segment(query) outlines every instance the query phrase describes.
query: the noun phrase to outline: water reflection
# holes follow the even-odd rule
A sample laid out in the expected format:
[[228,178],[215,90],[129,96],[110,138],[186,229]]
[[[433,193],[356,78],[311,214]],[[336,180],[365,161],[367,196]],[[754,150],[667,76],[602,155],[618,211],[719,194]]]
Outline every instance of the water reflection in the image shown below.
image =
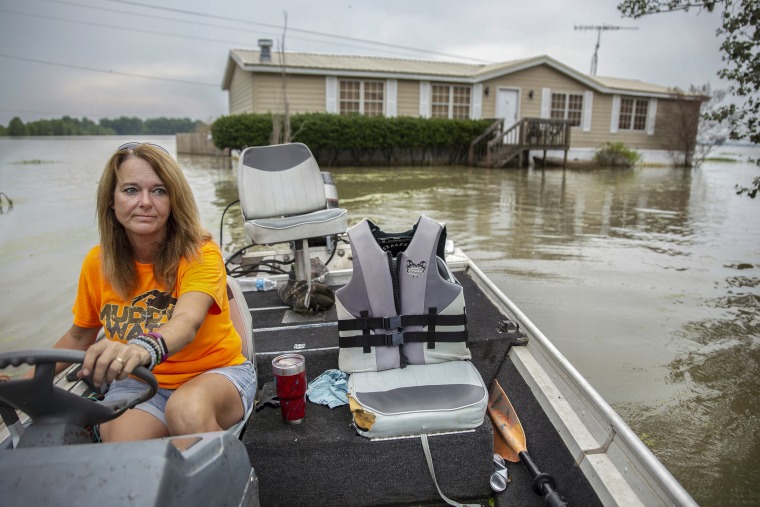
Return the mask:
[[[757,402],[757,394],[760,390],[760,295],[747,289],[756,289],[760,284],[760,278],[737,275],[726,279],[724,296],[704,301],[707,306],[721,310],[726,318],[697,320],[688,323],[677,333],[682,339],[694,342],[698,346],[669,363],[670,383],[684,385],[685,395],[662,406],[653,407],[643,405],[627,407],[626,413],[634,428],[650,436],[650,444],[667,464],[672,473],[681,480],[702,505],[759,505],[760,494],[756,479],[760,476],[760,406]],[[743,269],[753,269],[743,263]]]
[[455,167],[451,168],[403,168],[401,173],[389,170],[333,169],[343,205],[351,211],[352,217],[367,217],[390,228],[405,228],[418,214],[428,214],[448,223],[449,229],[469,247],[479,250],[491,250],[495,241],[500,241],[505,253],[512,258],[558,260],[578,255],[578,248],[599,238],[620,239],[656,249],[661,241],[678,243],[692,235],[688,211],[690,195],[682,190],[690,185],[691,172],[687,170],[601,170],[585,172],[512,170],[507,174],[503,171]]

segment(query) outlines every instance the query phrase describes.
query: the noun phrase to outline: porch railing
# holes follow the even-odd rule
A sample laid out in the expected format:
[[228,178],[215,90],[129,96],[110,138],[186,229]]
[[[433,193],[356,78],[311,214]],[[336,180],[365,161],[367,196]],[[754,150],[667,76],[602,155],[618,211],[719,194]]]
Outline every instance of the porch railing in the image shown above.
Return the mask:
[[543,150],[545,159],[547,150],[564,150],[566,159],[570,144],[570,121],[562,119],[523,118],[515,124],[505,129],[503,119],[496,120],[486,131],[471,142],[468,154],[468,165],[478,165],[490,167],[503,167],[519,156],[523,158],[522,162],[526,165],[528,153],[532,150]]

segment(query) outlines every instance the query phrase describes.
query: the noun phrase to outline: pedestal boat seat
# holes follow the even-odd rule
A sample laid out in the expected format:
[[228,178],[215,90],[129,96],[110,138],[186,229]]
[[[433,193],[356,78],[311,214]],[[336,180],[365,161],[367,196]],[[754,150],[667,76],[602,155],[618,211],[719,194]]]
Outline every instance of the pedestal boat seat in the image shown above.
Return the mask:
[[244,222],[244,230],[251,241],[258,245],[270,245],[282,243],[293,243],[296,279],[310,282],[311,264],[309,253],[309,239],[327,237],[345,233],[347,226],[347,210],[340,208],[329,208],[326,196],[323,177],[318,165],[308,147],[301,143],[251,147],[245,149],[239,158],[237,179],[239,196]]

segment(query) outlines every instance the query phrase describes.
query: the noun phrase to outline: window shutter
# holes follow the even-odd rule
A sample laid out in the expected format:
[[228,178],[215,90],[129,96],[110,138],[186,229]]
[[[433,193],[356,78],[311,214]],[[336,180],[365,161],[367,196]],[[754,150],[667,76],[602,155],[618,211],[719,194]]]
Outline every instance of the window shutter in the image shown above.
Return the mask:
[[396,117],[398,113],[397,112],[397,93],[398,83],[396,79],[387,79],[386,82],[385,107],[385,117]]
[[471,99],[472,103],[470,111],[470,119],[476,120],[482,118],[482,108],[483,88],[482,84],[479,83],[472,86]]
[[584,107],[582,125],[582,130],[585,132],[589,132],[591,129],[591,125],[593,105],[593,95],[594,95],[592,91],[586,91],[584,98]]
[[620,95],[613,95],[611,120],[610,131],[612,133],[618,133],[618,128],[621,99]]
[[431,114],[430,98],[431,90],[430,82],[426,81],[421,81],[420,84],[419,112],[419,116],[423,118],[429,118]]
[[654,135],[655,131],[655,125],[657,105],[657,100],[658,99],[654,98],[649,99],[647,118],[647,135]]
[[325,95],[325,109],[328,114],[336,114],[339,112],[338,107],[338,79],[334,76],[326,76],[326,80],[325,84],[326,88]]
[[542,119],[546,119],[550,118],[551,94],[551,88],[542,88],[541,109],[540,116]]

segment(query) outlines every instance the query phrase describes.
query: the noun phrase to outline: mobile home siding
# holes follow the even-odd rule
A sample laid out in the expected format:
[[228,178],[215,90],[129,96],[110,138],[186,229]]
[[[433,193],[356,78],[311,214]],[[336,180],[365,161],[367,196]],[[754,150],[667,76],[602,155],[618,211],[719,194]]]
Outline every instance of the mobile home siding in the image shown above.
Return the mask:
[[282,112],[281,85],[279,77],[271,74],[254,74],[254,108],[253,112],[258,114],[277,113]]
[[297,114],[313,112],[324,113],[326,110],[326,81],[323,76],[297,75],[293,79],[288,81],[288,95],[291,113]]
[[419,102],[420,98],[419,89],[419,81],[402,80],[398,80],[397,110],[398,116],[406,116],[419,117]]
[[[593,92],[591,127],[589,131],[584,131],[582,125],[572,128],[571,137],[571,147],[595,147],[602,143],[609,138],[609,123],[610,97],[593,91],[582,83],[546,65],[542,65],[487,81],[484,85],[490,88],[489,97],[484,97],[483,104],[483,117],[496,117],[496,92],[499,88],[520,89],[520,100],[519,113],[521,117],[541,117],[543,88],[548,89],[552,92],[580,94],[584,95],[584,102],[587,91]],[[606,113],[606,120],[602,119]],[[530,97],[531,90],[534,95]]]
[[[287,75],[287,94],[290,112],[292,114],[312,112],[325,112],[325,79],[321,76]],[[253,112],[261,114],[284,112],[283,83],[281,75],[277,74],[254,74],[254,105]]]
[[[657,130],[657,124],[663,120],[663,108],[659,108],[655,122],[655,135],[648,135],[646,131],[630,131],[620,130],[616,133],[610,133],[610,126],[613,109],[613,95],[600,93],[578,81],[546,65],[542,65],[487,81],[484,85],[490,88],[489,96],[483,99],[483,113],[485,117],[496,117],[496,90],[501,87],[520,90],[520,117],[541,117],[542,89],[547,88],[553,93],[572,93],[583,94],[585,102],[586,92],[593,92],[591,127],[588,131],[583,131],[583,125],[571,128],[571,148],[597,148],[607,142],[621,142],[638,149],[662,149],[663,141]],[[528,97],[532,89],[534,98]]]
[[571,145],[574,147],[591,148],[595,149],[602,145],[606,142],[611,140],[613,136],[618,135],[610,133],[610,128],[613,106],[613,102],[612,95],[598,93],[594,93],[592,118],[590,131],[584,132],[580,129],[573,129],[571,136]]
[[[490,87],[489,97],[484,97],[483,104],[483,116],[488,117],[495,117],[496,111],[496,90],[500,87],[520,90],[520,116],[525,117],[540,117],[541,111],[542,88],[549,88],[556,91],[579,93],[585,92],[588,88],[565,75],[546,65],[540,65],[535,67],[496,78],[484,83]],[[528,97],[532,89],[534,98]]]
[[233,73],[229,90],[228,101],[230,114],[236,114],[254,111],[253,86],[253,74],[249,72],[244,71],[237,66],[235,66]]
[[[673,101],[666,99],[648,99],[657,101],[656,112],[654,122],[654,133],[650,135],[646,130],[631,130],[619,129],[615,132],[610,132],[610,124],[612,117],[612,95],[603,97],[608,102],[604,117],[598,128],[606,128],[606,132],[601,130],[600,134],[604,134],[593,147],[597,147],[607,141],[615,143],[619,142],[636,149],[647,150],[661,150],[668,149],[669,143],[669,136],[666,125],[673,110],[672,105]],[[699,102],[694,102],[695,106],[699,108]],[[620,97],[626,97],[622,93]]]
[[590,148],[595,149],[607,142],[615,143],[620,142],[636,149],[661,149],[662,140],[658,134],[657,124],[662,120],[659,112],[655,121],[655,135],[649,135],[646,130],[639,131],[623,130],[612,131],[612,124],[618,116],[613,114],[615,106],[614,94],[603,94],[596,92],[593,99],[593,112],[590,131],[584,132],[580,127],[572,129],[571,140],[571,146],[577,148]]

